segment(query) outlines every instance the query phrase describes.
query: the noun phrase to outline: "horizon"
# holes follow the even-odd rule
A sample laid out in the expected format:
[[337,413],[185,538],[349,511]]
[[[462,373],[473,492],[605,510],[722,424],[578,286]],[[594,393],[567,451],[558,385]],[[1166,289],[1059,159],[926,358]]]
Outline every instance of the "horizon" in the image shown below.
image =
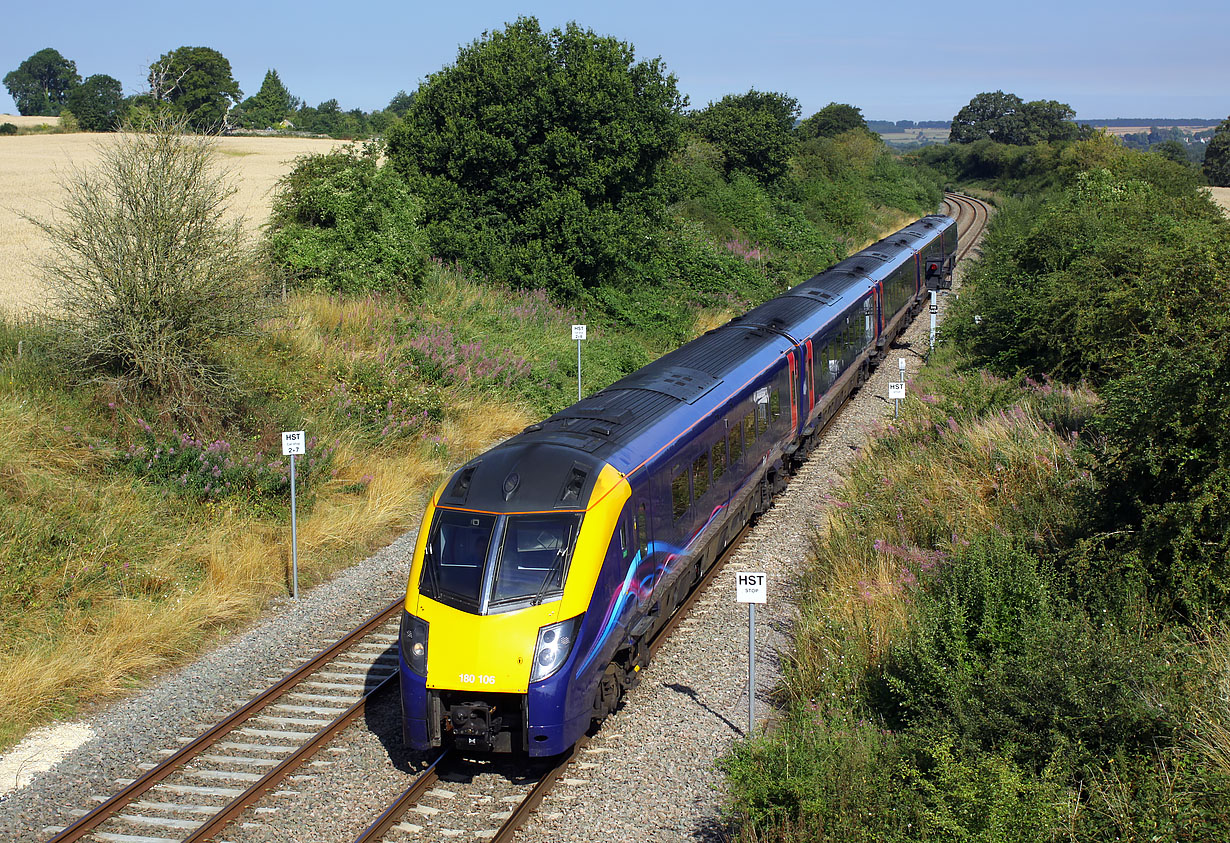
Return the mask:
[[[1110,120],[1107,114],[1154,114],[1153,119],[1224,119],[1230,112],[1230,53],[1219,40],[1230,21],[1230,8],[1207,0],[1196,0],[1180,9],[1161,9],[1148,0],[1124,0],[1109,17],[1102,6],[1042,0],[1026,16],[967,0],[954,0],[938,15],[897,0],[869,8],[820,8],[795,0],[767,0],[750,16],[745,6],[719,2],[695,14],[689,5],[631,0],[617,7],[581,8],[555,0],[531,0],[514,9],[485,0],[473,4],[415,7],[378,0],[360,14],[319,2],[252,4],[221,0],[207,18],[187,7],[170,7],[155,16],[131,1],[109,6],[66,0],[52,17],[39,7],[17,6],[6,17],[9,35],[0,47],[0,76],[48,45],[76,64],[81,77],[104,73],[120,80],[126,95],[141,91],[150,63],[180,46],[208,46],[225,55],[246,98],[257,92],[267,70],[275,69],[290,92],[310,105],[336,98],[343,109],[382,109],[399,90],[414,91],[427,76],[454,63],[459,48],[523,15],[536,17],[545,30],[571,22],[633,45],[637,60],[659,57],[695,109],[748,88],[796,96],[806,117],[831,102],[849,103],[873,120],[949,120],[978,93],[1000,90],[1031,100],[1057,100],[1073,107],[1079,120]],[[9,92],[0,85],[0,112],[16,112]],[[945,71],[959,60],[974,72]]]

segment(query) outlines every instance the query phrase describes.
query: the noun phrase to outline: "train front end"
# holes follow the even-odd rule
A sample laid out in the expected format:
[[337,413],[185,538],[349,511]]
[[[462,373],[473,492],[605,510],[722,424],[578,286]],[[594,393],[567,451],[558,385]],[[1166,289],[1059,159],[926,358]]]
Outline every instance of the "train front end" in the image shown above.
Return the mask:
[[621,508],[629,496],[628,483],[606,463],[578,460],[576,450],[542,445],[528,447],[504,445],[465,465],[436,493],[424,516],[408,584],[400,638],[401,692],[406,745],[419,751],[451,745],[470,752],[525,752],[532,756],[556,755],[571,746],[590,725],[598,675],[577,669],[578,655],[595,632],[584,623]]

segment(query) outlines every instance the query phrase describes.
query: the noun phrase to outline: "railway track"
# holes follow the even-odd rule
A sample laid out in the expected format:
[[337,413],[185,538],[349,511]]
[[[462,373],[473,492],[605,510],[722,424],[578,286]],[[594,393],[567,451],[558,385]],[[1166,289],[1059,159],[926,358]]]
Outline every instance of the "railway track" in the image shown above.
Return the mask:
[[[368,701],[384,688],[395,686],[398,599],[318,655],[238,708],[235,712],[132,781],[51,839],[55,843],[86,839],[126,843],[193,843],[214,838],[269,794],[275,792],[343,729],[364,715]],[[359,836],[355,842],[436,840],[448,838],[508,841],[557,782],[564,780],[569,767],[594,768],[597,762],[584,760],[600,750],[582,740],[567,754],[541,763],[510,757],[467,759],[448,751],[431,760],[412,783]],[[973,197],[946,192],[941,211],[957,219],[961,234],[958,262],[972,253],[989,217],[989,206]],[[744,529],[654,640],[649,651],[655,653],[682,620],[739,547],[750,528]]]
[[942,212],[956,219],[960,236],[957,258],[958,263],[963,260],[977,248],[989,219],[990,211],[989,206],[983,201],[967,195],[947,191],[941,207]]
[[192,842],[209,839],[269,792],[280,786],[338,733],[365,713],[367,702],[382,689],[395,685],[397,627],[402,600],[388,605],[307,662],[249,700],[217,724],[133,780],[121,780],[122,789],[51,838],[52,843],[69,843],[84,839],[128,843]]
[[[583,768],[594,768],[597,763],[584,761],[588,754],[601,751],[591,747],[585,737],[560,757],[542,761],[538,770],[521,759],[467,760],[451,750],[443,753],[357,838],[354,843],[375,843],[386,840],[395,843],[451,838],[488,840],[497,843],[507,843],[557,782],[565,780],[566,769],[575,764]],[[727,560],[733,556],[752,527],[748,525],[740,532],[649,644],[650,661],[718,576]],[[457,806],[491,806],[502,810],[465,810]]]

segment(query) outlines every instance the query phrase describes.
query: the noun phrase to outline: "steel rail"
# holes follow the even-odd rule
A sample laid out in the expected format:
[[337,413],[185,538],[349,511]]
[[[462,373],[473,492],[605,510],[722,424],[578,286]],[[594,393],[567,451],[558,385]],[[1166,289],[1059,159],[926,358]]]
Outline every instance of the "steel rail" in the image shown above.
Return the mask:
[[[130,803],[280,697],[306,677],[386,621],[401,608],[404,599],[399,598],[354,629],[341,639],[311,659],[173,754],[57,834],[48,843],[71,843],[81,839],[102,823],[117,814]],[[365,695],[364,700],[385,684],[381,683],[377,688]]]

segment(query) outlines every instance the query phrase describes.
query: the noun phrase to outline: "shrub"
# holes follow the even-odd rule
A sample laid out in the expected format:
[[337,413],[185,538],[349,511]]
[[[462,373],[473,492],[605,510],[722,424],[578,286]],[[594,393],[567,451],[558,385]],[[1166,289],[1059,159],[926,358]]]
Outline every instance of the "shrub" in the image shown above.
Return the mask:
[[45,318],[61,336],[56,349],[69,371],[88,377],[113,379],[118,388],[152,392],[166,402],[171,413],[190,418],[212,413],[231,381],[215,350],[219,340],[251,332],[262,311],[260,290],[254,281],[239,221],[222,221],[233,188],[215,168],[215,150],[211,139],[184,134],[184,125],[164,116],[144,125],[127,129],[117,140],[102,147],[100,163],[93,171],[76,171],[65,181],[66,197],[53,219],[34,221],[50,238],[54,255],[45,269],[50,299]]
[[419,225],[423,205],[411,195],[402,178],[389,167],[380,165],[381,147],[373,141],[359,149],[351,148],[299,158],[293,170],[279,182],[267,238],[267,251],[276,272],[315,290],[355,293],[410,287],[422,277],[426,256],[425,236]]
[[7,122],[0,124],[0,135],[14,135],[18,134],[18,127],[14,124]]
[[882,669],[874,673],[868,686],[871,705],[894,729],[932,727],[951,733],[987,752],[1008,752],[1015,761],[1038,773],[1055,763],[1075,771],[1101,757],[1171,737],[1185,708],[1177,696],[1180,675],[1168,649],[1110,621],[1094,622],[1055,591],[1053,571],[1015,542],[995,535],[977,538],[940,569],[916,595],[916,617],[909,639],[893,647]]

